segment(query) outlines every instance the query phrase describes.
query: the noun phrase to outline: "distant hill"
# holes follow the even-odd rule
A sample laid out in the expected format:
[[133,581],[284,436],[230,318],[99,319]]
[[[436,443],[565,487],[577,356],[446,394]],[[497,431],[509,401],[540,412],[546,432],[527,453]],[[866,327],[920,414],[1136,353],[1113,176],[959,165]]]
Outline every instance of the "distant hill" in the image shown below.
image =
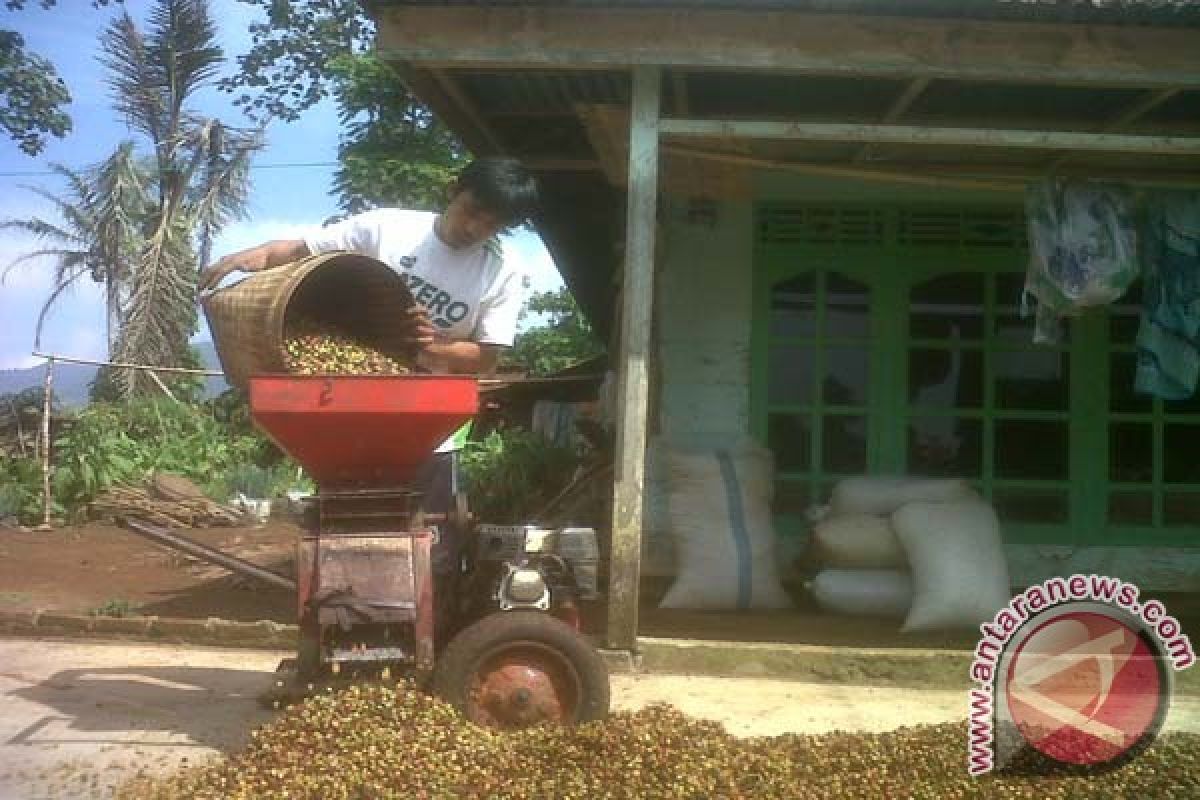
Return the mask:
[[[56,363],[54,374],[54,392],[64,407],[80,407],[88,404],[89,388],[99,368],[94,366],[64,363]],[[45,366],[35,366],[26,369],[0,370],[0,395],[16,392],[32,387],[40,387],[44,382]],[[194,345],[206,369],[221,370],[214,346],[211,342],[199,342]],[[208,377],[206,381],[205,395],[210,397],[221,393],[229,387],[221,377]]]

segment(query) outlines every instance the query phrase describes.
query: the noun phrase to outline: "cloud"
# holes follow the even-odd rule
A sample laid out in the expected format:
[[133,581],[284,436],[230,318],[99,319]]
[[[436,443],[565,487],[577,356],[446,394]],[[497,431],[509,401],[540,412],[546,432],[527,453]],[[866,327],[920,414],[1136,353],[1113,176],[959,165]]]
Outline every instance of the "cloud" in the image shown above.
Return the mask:
[[215,259],[276,239],[300,239],[320,221],[314,220],[313,224],[304,224],[291,220],[267,218],[269,219],[245,221],[234,223],[223,229],[215,239],[212,252]]

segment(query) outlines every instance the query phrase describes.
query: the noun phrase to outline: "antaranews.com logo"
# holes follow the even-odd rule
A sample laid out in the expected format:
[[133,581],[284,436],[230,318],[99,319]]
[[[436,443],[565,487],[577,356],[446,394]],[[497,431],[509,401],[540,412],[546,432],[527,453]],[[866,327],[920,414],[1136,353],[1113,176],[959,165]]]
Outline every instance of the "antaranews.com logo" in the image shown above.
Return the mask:
[[1162,728],[1171,700],[1174,672],[1193,666],[1195,658],[1191,642],[1158,600],[1139,601],[1140,589],[1117,578],[1097,575],[1074,575],[1068,578],[1053,578],[1024,590],[985,624],[972,661],[968,730],[968,771],[975,776],[999,769],[1014,770],[1049,763],[1070,767],[1104,769],[1123,763],[1147,747]]

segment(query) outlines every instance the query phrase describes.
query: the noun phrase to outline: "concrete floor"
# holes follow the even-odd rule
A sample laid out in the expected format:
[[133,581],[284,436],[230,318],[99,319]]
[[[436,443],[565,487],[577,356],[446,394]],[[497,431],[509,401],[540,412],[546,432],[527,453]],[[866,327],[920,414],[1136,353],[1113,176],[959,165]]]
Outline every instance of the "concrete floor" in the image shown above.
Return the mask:
[[[256,694],[270,684],[275,666],[288,653],[185,646],[56,640],[0,639],[0,799],[5,800],[65,800],[107,798],[118,784],[137,774],[167,771],[240,746],[250,730],[272,718],[256,706]],[[964,717],[967,699],[962,691],[907,689],[807,683],[779,680],[641,674],[612,676],[613,706],[631,710],[654,702],[669,702],[689,714],[721,721],[736,736],[774,735],[786,732],[814,733],[835,730],[882,731],[905,725],[951,721]],[[1200,697],[1176,697],[1167,728],[1200,733]]]

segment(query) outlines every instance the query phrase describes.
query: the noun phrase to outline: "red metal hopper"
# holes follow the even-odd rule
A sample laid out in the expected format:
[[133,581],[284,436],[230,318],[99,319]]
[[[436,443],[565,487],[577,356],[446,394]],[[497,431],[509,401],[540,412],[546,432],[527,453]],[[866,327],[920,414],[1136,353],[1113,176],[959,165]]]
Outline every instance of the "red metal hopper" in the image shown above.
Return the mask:
[[392,487],[404,485],[441,442],[478,411],[478,388],[476,378],[451,376],[289,376],[253,376],[249,383],[250,408],[255,421],[280,447],[302,465],[319,485],[326,489],[345,488]]

